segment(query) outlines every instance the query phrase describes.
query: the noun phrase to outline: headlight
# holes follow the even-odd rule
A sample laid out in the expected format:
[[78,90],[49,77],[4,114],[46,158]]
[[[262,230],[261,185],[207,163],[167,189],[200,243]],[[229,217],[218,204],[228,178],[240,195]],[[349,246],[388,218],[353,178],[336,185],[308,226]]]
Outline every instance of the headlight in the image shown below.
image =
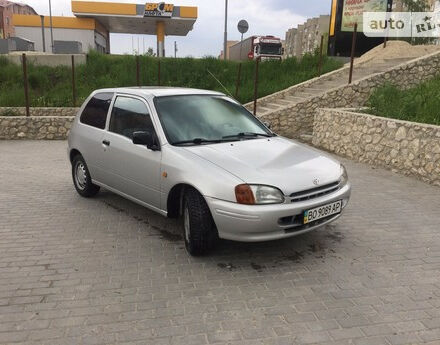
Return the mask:
[[341,187],[345,185],[348,181],[348,175],[345,167],[342,163],[340,166],[341,170],[340,185]]
[[263,185],[254,185],[242,184],[235,187],[235,191],[237,202],[241,204],[251,205],[260,204],[276,204],[284,202],[284,197],[281,191],[274,187]]

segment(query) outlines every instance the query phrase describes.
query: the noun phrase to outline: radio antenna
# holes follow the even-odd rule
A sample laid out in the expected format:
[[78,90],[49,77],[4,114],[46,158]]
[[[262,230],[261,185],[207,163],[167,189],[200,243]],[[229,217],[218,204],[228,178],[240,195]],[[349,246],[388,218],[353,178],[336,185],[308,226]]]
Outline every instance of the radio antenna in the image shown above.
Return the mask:
[[234,98],[229,90],[222,84],[218,78],[216,78],[216,77],[207,67],[207,72],[215,79],[226,92],[231,98]]

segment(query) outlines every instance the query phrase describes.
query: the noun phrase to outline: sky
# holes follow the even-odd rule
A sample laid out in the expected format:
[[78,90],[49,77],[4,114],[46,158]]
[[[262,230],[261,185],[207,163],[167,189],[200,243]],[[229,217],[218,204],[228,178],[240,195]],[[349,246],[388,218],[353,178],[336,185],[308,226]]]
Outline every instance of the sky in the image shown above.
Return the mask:
[[[240,19],[246,19],[250,27],[248,33],[244,36],[257,35],[273,35],[284,39],[285,33],[288,29],[304,22],[308,18],[324,14],[329,14],[331,0],[229,0],[228,15],[228,40],[240,40],[240,34],[237,29],[237,24]],[[167,36],[165,40],[166,56],[174,55],[174,41],[176,41],[178,49],[177,56],[182,57],[190,56],[194,57],[213,56],[218,56],[223,46],[225,0],[169,0],[175,5],[198,6],[198,18],[192,31],[185,37]],[[133,42],[136,50],[139,42],[139,49],[141,53],[149,47],[156,49],[156,37],[148,35],[137,35],[111,34],[111,53],[116,54],[133,53]],[[52,15],[72,16],[70,0],[52,0]],[[20,0],[32,6],[40,14],[48,15],[49,11],[49,0]],[[143,3],[148,1],[130,0],[106,0],[110,2]]]

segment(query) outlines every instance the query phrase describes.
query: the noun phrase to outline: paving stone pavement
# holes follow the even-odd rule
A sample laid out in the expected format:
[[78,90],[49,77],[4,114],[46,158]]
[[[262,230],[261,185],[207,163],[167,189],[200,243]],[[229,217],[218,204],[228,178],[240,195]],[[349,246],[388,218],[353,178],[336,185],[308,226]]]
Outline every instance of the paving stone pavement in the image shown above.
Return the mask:
[[65,142],[23,141],[0,141],[0,344],[7,344],[212,344],[222,345],[355,344],[440,344],[440,189],[393,173],[346,161],[353,186],[352,200],[343,217],[324,229],[287,240],[256,244],[224,242],[208,257],[193,258],[185,254],[178,223],[164,218],[106,191],[91,200],[79,197],[72,186]]

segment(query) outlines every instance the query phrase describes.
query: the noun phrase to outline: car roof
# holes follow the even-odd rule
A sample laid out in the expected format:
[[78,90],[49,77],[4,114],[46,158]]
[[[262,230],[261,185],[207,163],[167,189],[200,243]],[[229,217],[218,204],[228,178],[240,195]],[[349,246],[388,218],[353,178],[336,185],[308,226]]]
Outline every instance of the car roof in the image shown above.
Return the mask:
[[114,88],[110,88],[95,90],[95,93],[102,92],[114,92],[145,96],[161,97],[164,96],[187,95],[223,95],[225,94],[215,91],[209,90],[205,90],[189,88],[169,87],[147,86],[140,87],[132,87]]

